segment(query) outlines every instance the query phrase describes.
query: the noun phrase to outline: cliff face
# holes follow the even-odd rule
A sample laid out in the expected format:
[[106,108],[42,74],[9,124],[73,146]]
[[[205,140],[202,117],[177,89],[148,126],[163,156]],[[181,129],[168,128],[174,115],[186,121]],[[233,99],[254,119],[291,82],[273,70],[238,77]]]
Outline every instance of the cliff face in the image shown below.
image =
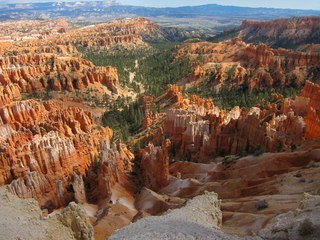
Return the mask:
[[[320,135],[320,118],[319,114],[320,108],[320,88],[319,84],[315,84],[310,82],[307,82],[303,90],[302,89],[301,98],[307,103],[301,108],[303,109],[305,114],[306,130],[305,137],[308,139],[317,139]],[[299,99],[295,99],[295,101],[290,105],[296,106],[299,101]]]
[[63,90],[72,91],[76,89],[81,90],[89,86],[99,84],[105,86],[112,92],[117,93],[118,91],[118,74],[116,69],[112,67],[96,67],[89,61],[79,58],[64,56],[53,54],[41,53],[43,54],[22,54],[17,56],[5,57],[0,60],[0,83],[5,86],[9,84],[17,84],[23,93],[36,92],[40,92],[44,90],[50,90],[59,91]]
[[268,44],[274,47],[280,47],[289,48],[294,47],[305,44],[319,43],[320,29],[320,17],[296,17],[298,18],[280,19],[269,21],[244,21],[240,27],[236,30],[240,33],[239,34],[245,41],[254,43],[259,42],[263,42]]
[[98,199],[99,207],[102,208],[107,204],[108,204],[112,197],[113,187],[117,183],[129,188],[128,183],[126,178],[126,174],[132,172],[134,156],[127,148],[124,144],[115,145],[111,147],[109,141],[105,142],[102,142],[101,156],[100,156],[98,176],[98,188],[99,192]]
[[[249,109],[242,109],[236,107],[230,111],[222,110],[215,106],[211,100],[204,100],[195,95],[189,96],[189,99],[184,99],[182,94],[178,94],[179,88],[171,87],[166,94],[154,100],[158,104],[169,96],[173,89],[176,89],[174,96],[180,96],[175,103],[175,107],[169,109],[163,118],[163,123],[157,130],[148,129],[148,133],[145,138],[140,139],[144,143],[150,142],[157,146],[161,145],[162,139],[167,139],[171,141],[171,147],[168,148],[168,153],[175,161],[180,160],[184,160],[196,162],[206,162],[217,156],[232,154],[241,156],[245,154],[261,154],[261,152],[271,152],[290,151],[303,143],[307,139],[316,139],[319,135],[318,97],[319,85],[307,82],[300,96],[290,99],[285,99],[280,96],[273,96],[278,100],[279,104],[267,104],[263,110],[257,107]],[[142,168],[153,168],[144,163],[150,163],[152,158],[149,153],[146,161],[142,160]],[[162,121],[154,119],[150,124],[157,124]],[[166,164],[162,163],[163,167],[160,169],[166,169]],[[152,149],[162,149],[153,145]],[[152,179],[158,179],[154,175]],[[162,155],[157,158],[163,159]],[[146,186],[150,187],[149,182]]]
[[[0,166],[1,171],[0,178],[0,185],[7,184],[9,189],[21,198],[28,198],[32,197],[38,200],[43,208],[53,209],[62,206],[73,200],[84,204],[87,198],[83,178],[92,167],[97,156],[102,155],[98,160],[99,168],[97,177],[98,183],[91,188],[97,187],[100,192],[98,200],[105,201],[110,198],[115,183],[126,184],[125,174],[132,171],[133,154],[121,143],[118,148],[110,148],[108,144],[112,137],[112,130],[108,128],[102,128],[96,130],[91,114],[77,108],[64,108],[62,103],[53,101],[40,103],[32,100],[15,102],[0,108],[1,131]],[[100,147],[102,140],[107,142]]]
[[304,85],[306,79],[317,82],[319,78],[319,73],[315,70],[319,67],[320,53],[304,53],[281,49],[273,49],[263,44],[256,45],[246,44],[237,38],[226,42],[214,43],[205,42],[184,44],[177,51],[176,58],[187,57],[194,62],[193,73],[189,77],[190,86],[196,80],[208,78],[213,90],[218,91],[222,86],[231,87],[237,87],[242,86],[250,90],[257,89],[268,89],[273,88],[280,89],[291,86],[295,87]]
[[10,103],[15,100],[20,100],[21,98],[20,91],[20,87],[16,84],[9,84],[5,86],[0,86],[0,104],[1,106],[6,105]]

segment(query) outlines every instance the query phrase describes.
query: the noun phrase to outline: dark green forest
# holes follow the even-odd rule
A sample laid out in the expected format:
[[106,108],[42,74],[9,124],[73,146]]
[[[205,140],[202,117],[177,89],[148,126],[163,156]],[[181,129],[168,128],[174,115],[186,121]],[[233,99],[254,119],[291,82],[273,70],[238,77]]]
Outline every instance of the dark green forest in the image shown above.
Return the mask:
[[110,126],[114,131],[114,140],[121,140],[125,142],[128,140],[128,137],[138,133],[139,130],[144,117],[144,111],[137,101],[133,102],[128,105],[123,107],[123,109],[115,108],[105,112],[102,118],[102,123],[103,121],[104,126]]
[[250,108],[255,106],[266,107],[266,104],[274,101],[273,97],[272,95],[276,93],[282,94],[285,97],[290,97],[295,96],[299,94],[301,90],[300,88],[289,87],[282,90],[269,89],[249,91],[243,84],[238,87],[231,87],[233,88],[222,87],[219,92],[215,92],[210,85],[210,81],[205,79],[203,83],[199,85],[187,90],[186,93],[190,94],[194,94],[199,96],[203,98],[209,98],[213,99],[214,104],[220,108],[228,110],[231,110],[233,107],[238,106],[242,108]]
[[[101,52],[103,53],[89,52],[85,53],[86,58],[98,66],[113,66],[117,68],[119,73],[120,84],[124,87],[128,87],[134,90],[138,93],[140,93],[139,83],[143,83],[145,90],[144,94],[151,94],[158,97],[166,88],[168,84],[175,83],[182,78],[188,76],[190,69],[190,64],[188,59],[183,59],[175,60],[173,56],[175,49],[175,43],[167,42],[165,43],[152,44],[152,48],[145,50],[125,51],[115,53],[111,53]],[[129,77],[129,72],[135,72],[135,79],[130,84]],[[138,67],[136,68],[136,60],[138,60]]]

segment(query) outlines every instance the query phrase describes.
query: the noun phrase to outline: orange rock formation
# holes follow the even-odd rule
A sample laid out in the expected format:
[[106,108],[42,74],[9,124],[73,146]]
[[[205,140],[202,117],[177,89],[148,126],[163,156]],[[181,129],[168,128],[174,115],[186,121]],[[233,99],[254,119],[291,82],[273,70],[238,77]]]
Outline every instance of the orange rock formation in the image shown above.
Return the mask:
[[[19,98],[18,90],[11,85],[7,85],[10,90],[5,90],[6,93],[1,96],[1,99],[8,99],[0,106],[0,129],[1,133],[0,144],[1,148],[0,153],[0,185],[9,184],[9,188],[20,197],[24,198],[29,197],[33,197],[37,199],[44,208],[52,209],[64,205],[71,200],[67,188],[71,182],[71,177],[74,176],[74,181],[80,182],[80,191],[81,189],[81,180],[75,174],[84,176],[91,165],[94,157],[100,150],[100,139],[111,139],[113,133],[109,128],[97,130],[93,129],[94,124],[91,113],[72,107],[63,107],[63,103],[58,101],[40,102],[34,100],[16,101],[12,101]],[[82,195],[76,197],[80,202],[84,200]]]
[[96,67],[90,62],[84,59],[64,56],[64,57],[54,54],[35,54],[31,55],[27,54],[22,54],[17,56],[5,57],[0,60],[0,83],[5,86],[9,84],[18,84],[22,92],[37,92],[45,90],[52,90],[59,91],[63,90],[72,91],[76,89],[82,90],[86,87],[99,83],[107,87],[112,92],[117,93],[118,76],[116,68],[110,67]]
[[168,150],[171,144],[169,140],[166,140],[162,145],[162,147],[156,147],[151,144],[145,148],[140,151],[141,159],[141,166],[143,174],[144,184],[146,187],[156,191],[157,190],[167,185],[168,184],[169,170],[169,161]]
[[[302,86],[306,79],[314,81],[318,81],[319,75],[315,70],[319,66],[320,58],[320,53],[304,53],[281,49],[273,49],[263,44],[257,45],[249,44],[239,41],[230,41],[215,43],[204,42],[183,44],[178,50],[176,54],[176,58],[187,57],[194,62],[193,74],[189,78],[190,82],[208,77],[212,84],[213,90],[218,91],[222,86],[233,87],[238,87],[241,85],[249,90],[258,89],[283,88],[289,86]],[[201,56],[201,61],[198,60]]]

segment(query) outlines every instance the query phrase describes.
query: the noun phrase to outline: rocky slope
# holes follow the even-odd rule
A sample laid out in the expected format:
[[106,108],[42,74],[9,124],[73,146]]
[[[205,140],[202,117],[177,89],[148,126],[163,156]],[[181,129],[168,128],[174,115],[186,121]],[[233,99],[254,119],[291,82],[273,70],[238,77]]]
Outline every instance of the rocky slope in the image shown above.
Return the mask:
[[319,195],[315,196],[308,194],[304,194],[303,198],[298,209],[279,215],[273,221],[267,225],[265,229],[261,230],[259,234],[265,239],[290,239],[294,240],[297,239],[317,239],[319,232],[319,210],[320,197]]
[[210,239],[214,238],[219,239],[238,239],[238,238],[227,235],[218,230],[221,222],[221,217],[220,204],[216,194],[212,193],[205,193],[204,195],[198,196],[189,201],[188,202],[185,207],[167,212],[167,213],[159,217],[148,217],[120,230],[110,237],[109,239],[147,239],[151,238],[156,239]]
[[320,17],[313,17],[299,17],[283,19],[279,19],[268,21],[253,21],[247,20],[243,21],[241,26],[234,30],[226,31],[223,35],[227,36],[236,35],[244,39],[244,41],[251,43],[264,43],[276,48],[280,47],[285,48],[295,48],[307,44],[319,44],[320,30]]
[[205,190],[216,191],[222,200],[223,222],[223,229],[227,232],[243,236],[250,234],[256,235],[270,221],[280,213],[286,213],[299,207],[304,192],[318,194],[319,168],[319,147],[311,152],[307,151],[302,151],[298,153],[265,154],[260,157],[247,157],[231,162],[227,165],[223,164],[199,164],[180,162],[172,165],[171,172],[174,176],[179,176],[180,179],[172,178],[171,183],[165,188],[160,191],[167,195],[178,197],[191,197],[197,195]]
[[270,48],[263,44],[256,45],[243,43],[241,39],[234,39],[224,42],[214,43],[204,42],[184,44],[179,47],[176,54],[176,58],[187,57],[194,63],[193,72],[189,78],[180,83],[185,84],[190,87],[206,79],[207,83],[206,87],[210,87],[214,91],[218,91],[221,87],[225,86],[229,88],[233,87],[237,88],[241,87],[245,90],[262,89],[268,89],[273,88],[278,89],[282,89],[286,87],[297,87],[302,86],[307,79],[318,83],[319,75],[316,69],[318,68],[320,56],[319,53],[304,53],[281,49],[278,50]]
[[1,239],[46,239],[89,240],[93,239],[93,230],[83,209],[74,203],[72,203],[64,210],[60,213],[56,213],[45,217],[39,207],[37,202],[32,199],[24,200],[20,199],[9,192],[5,188],[0,188],[0,197],[1,207],[0,212],[2,217],[1,220],[1,230],[0,235]]

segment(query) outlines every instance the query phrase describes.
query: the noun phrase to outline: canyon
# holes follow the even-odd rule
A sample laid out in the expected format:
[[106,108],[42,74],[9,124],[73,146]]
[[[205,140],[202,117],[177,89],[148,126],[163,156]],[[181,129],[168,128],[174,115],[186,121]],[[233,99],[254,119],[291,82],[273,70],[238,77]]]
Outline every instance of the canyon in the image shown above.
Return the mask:
[[[155,47],[153,43],[176,39],[193,38],[187,32],[163,29],[147,18],[120,19],[94,25],[78,26],[64,19],[22,21],[0,24],[0,200],[3,207],[0,211],[5,217],[6,227],[14,231],[21,226],[25,235],[9,236],[7,231],[1,231],[0,236],[9,239],[16,237],[30,239],[30,232],[23,223],[36,224],[36,239],[139,239],[143,238],[172,239],[210,239],[214,236],[220,239],[299,239],[305,220],[310,228],[304,239],[313,239],[319,232],[320,102],[319,67],[320,54],[315,51],[306,52],[290,49],[276,49],[263,44],[246,43],[239,37],[216,43],[193,39],[171,46],[173,63],[183,59],[190,61],[187,77],[174,82],[170,78],[159,95],[141,94],[123,83],[121,69],[114,66],[98,66],[87,59],[87,52],[118,54],[127,51],[145,51],[144,59]],[[271,100],[251,107],[235,106],[229,109],[219,107],[215,98],[204,98],[188,90],[203,86],[203,90],[215,93],[227,89],[240,88],[246,93],[273,89]],[[111,129],[110,123],[104,121],[105,114],[110,112],[126,119],[124,112],[131,116],[138,112],[142,116],[142,120],[127,139],[122,139],[118,129]],[[295,96],[286,97],[279,91],[290,87],[302,90]],[[307,31],[298,24],[313,23],[317,18],[308,17],[296,23],[295,27]],[[261,29],[275,25],[284,27],[284,23],[266,22],[258,24]],[[257,23],[245,22],[240,28],[254,28]],[[108,99],[109,106],[95,103],[101,98]],[[139,58],[134,60],[135,68],[144,67]],[[286,40],[291,41],[291,37],[286,35]],[[120,130],[130,126],[119,126]],[[17,219],[17,226],[11,221]]]

